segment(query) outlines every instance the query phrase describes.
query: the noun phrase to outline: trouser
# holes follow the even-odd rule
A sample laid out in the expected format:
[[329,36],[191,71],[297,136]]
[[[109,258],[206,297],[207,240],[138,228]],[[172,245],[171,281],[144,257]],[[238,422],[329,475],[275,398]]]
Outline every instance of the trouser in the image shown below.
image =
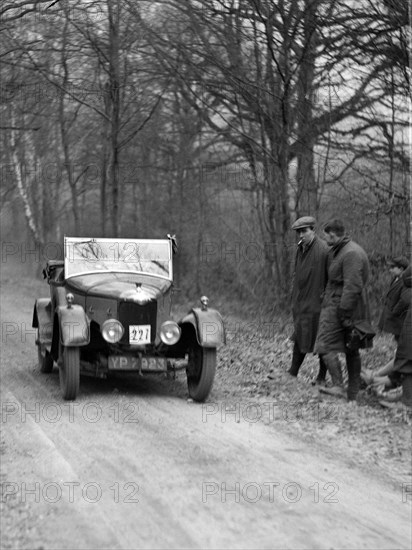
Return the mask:
[[348,372],[348,385],[347,396],[349,401],[355,400],[359,391],[360,387],[361,380],[360,376],[361,368],[361,360],[359,350],[354,350],[346,352],[346,364]]
[[412,407],[412,373],[406,373],[408,374],[403,374],[402,379],[402,400],[403,404],[409,407]]
[[[359,350],[349,350],[345,353],[348,376],[348,385],[347,394],[348,400],[355,400],[360,388],[361,379],[360,375],[361,369],[361,362]],[[337,353],[327,353],[322,356],[331,375],[333,386],[343,386],[342,374]]]
[[[306,353],[301,352],[296,341],[294,344],[292,359],[292,364],[288,372],[293,376],[297,376],[297,375],[306,355]],[[319,372],[317,378],[319,380],[324,380],[326,376],[327,368],[322,356],[319,356],[319,366],[320,364]]]

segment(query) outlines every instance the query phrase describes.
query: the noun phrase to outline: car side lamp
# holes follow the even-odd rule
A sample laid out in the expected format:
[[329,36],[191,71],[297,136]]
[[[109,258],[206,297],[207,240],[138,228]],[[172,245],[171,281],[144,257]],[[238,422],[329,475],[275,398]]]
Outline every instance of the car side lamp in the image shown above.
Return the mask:
[[181,330],[177,323],[173,321],[166,321],[161,325],[160,332],[160,337],[162,342],[168,345],[172,345],[176,344],[179,340],[181,335]]

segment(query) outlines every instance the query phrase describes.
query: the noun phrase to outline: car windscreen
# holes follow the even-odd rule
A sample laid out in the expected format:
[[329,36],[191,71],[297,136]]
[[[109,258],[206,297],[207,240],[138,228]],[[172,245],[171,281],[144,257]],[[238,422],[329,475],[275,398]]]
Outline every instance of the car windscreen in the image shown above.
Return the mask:
[[168,240],[89,239],[72,238],[65,237],[65,278],[88,273],[113,272],[123,272],[144,273],[170,279],[172,278],[171,246]]

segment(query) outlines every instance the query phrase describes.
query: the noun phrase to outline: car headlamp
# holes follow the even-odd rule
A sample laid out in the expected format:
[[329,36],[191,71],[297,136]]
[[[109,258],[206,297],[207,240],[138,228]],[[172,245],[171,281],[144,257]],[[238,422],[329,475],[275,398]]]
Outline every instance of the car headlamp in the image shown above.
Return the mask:
[[160,337],[162,342],[168,345],[174,345],[180,340],[181,330],[177,323],[173,321],[166,321],[161,325],[160,330]]
[[122,324],[118,320],[114,319],[107,319],[103,324],[101,330],[102,335],[105,340],[110,343],[117,343],[122,337],[124,333],[124,328]]

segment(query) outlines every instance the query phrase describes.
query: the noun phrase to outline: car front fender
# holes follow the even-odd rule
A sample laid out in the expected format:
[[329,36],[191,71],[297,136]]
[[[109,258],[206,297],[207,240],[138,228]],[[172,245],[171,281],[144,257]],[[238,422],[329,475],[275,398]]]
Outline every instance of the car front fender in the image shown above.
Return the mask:
[[226,344],[225,330],[223,320],[219,312],[213,309],[202,310],[201,308],[193,308],[178,324],[182,327],[182,331],[184,331],[184,326],[188,324],[192,325],[194,327],[197,341],[202,347],[209,348],[215,348],[222,344]]
[[89,344],[90,340],[90,324],[86,314],[82,306],[73,304],[71,307],[65,306],[61,306],[57,309],[57,313],[59,321],[59,326],[60,340],[61,344],[68,347],[83,346]]
[[51,300],[48,298],[41,298],[36,300],[33,311],[32,328],[38,328],[38,335],[37,342],[40,344],[50,344],[52,340],[53,323],[51,317]]

